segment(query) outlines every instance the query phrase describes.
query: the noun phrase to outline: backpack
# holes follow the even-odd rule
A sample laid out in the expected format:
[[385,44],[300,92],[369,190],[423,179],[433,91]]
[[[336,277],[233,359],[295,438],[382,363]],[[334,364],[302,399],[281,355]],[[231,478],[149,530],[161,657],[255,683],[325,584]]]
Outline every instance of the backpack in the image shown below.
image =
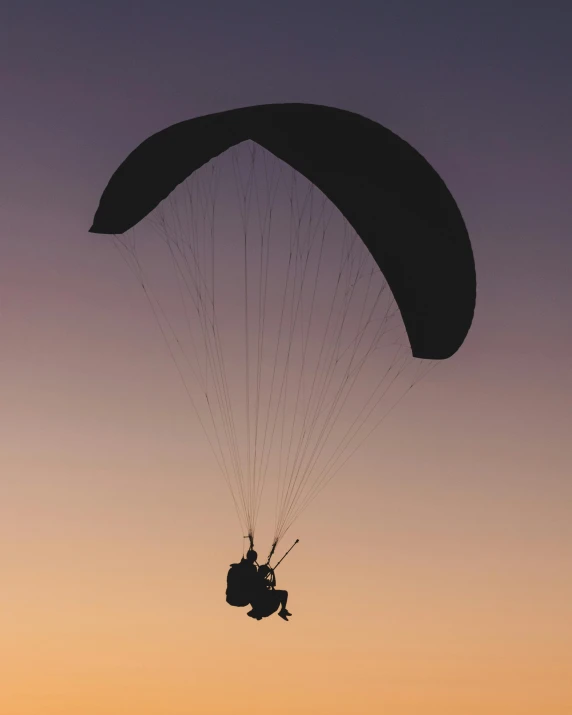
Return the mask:
[[240,563],[235,563],[230,566],[227,577],[226,602],[230,605],[238,607],[243,607],[249,605],[251,596],[252,584],[251,573]]

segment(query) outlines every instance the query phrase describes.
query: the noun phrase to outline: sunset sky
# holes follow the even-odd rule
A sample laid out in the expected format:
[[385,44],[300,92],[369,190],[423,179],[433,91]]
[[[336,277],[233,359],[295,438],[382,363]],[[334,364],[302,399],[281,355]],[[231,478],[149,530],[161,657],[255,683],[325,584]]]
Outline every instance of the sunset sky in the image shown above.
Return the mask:
[[[31,2],[11,3],[0,19],[0,484],[0,715],[373,715],[565,715],[572,710],[572,274],[571,7],[553,1],[514,13],[510,2],[243,2]],[[274,616],[258,623],[224,602],[226,570],[242,553],[243,542],[231,499],[140,290],[108,238],[87,233],[101,193],[117,165],[147,136],[177,121],[230,108],[273,102],[309,102],[349,109],[386,125],[422,153],[447,183],[467,223],[477,265],[478,293],[474,324],[461,350],[417,385],[293,526],[282,546],[301,540],[277,573],[279,586],[289,590],[289,624]]]

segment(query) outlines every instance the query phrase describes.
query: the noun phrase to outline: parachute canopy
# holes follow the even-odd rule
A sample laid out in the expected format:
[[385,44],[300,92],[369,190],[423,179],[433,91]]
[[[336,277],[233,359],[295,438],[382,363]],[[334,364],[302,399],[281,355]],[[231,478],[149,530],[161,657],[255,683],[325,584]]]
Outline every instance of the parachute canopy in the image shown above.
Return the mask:
[[179,185],[204,164],[233,146],[250,139],[288,164],[312,183],[337,207],[363,241],[386,279],[400,310],[414,357],[436,360],[446,359],[456,352],[464,341],[473,319],[476,293],[476,278],[472,249],[464,222],[455,201],[440,177],[425,159],[406,142],[377,123],[349,111],[309,104],[270,104],[232,110],[183,121],[153,135],[132,152],[113,175],[103,194],[90,231],[102,234],[123,234],[151,212]]
[[293,523],[401,399],[439,360],[451,356],[462,344],[473,318],[476,283],[471,245],[457,205],[439,176],[411,146],[380,125],[350,112],[312,105],[286,104],[244,108],[181,122],[147,139],[118,168],[104,192],[90,231],[112,235],[112,242],[140,284],[199,421],[230,490],[241,526],[252,544],[268,476],[276,482],[275,522],[271,553]]

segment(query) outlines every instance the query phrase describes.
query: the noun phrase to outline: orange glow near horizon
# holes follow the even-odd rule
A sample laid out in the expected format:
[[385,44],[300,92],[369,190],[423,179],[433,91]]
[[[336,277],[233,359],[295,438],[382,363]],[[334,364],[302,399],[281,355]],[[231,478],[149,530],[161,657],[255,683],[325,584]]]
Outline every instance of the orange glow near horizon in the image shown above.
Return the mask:
[[[73,713],[121,715],[262,713],[271,710],[277,713],[366,713],[387,711],[399,715],[485,712],[513,715],[562,712],[561,705],[569,700],[571,620],[567,619],[572,583],[561,552],[570,539],[567,494],[559,477],[567,456],[564,444],[546,449],[533,437],[541,427],[540,417],[499,434],[498,427],[515,409],[507,398],[505,412],[489,419],[487,401],[494,399],[474,381],[472,406],[462,411],[456,384],[448,387],[444,376],[410,397],[417,414],[411,425],[404,408],[384,431],[385,448],[373,439],[291,531],[301,543],[278,571],[279,584],[290,590],[290,623],[273,617],[257,624],[223,602],[226,566],[240,556],[241,545],[230,499],[206,452],[197,465],[189,454],[169,461],[167,454],[185,454],[182,432],[170,444],[150,441],[129,459],[113,450],[130,441],[146,418],[111,395],[115,424],[132,415],[116,444],[109,432],[97,437],[100,455],[96,467],[80,457],[14,458],[8,463],[7,500],[12,507],[3,522],[2,650],[2,712],[17,715]],[[450,409],[456,420],[431,419],[431,401],[441,398],[438,416]],[[469,426],[483,447],[467,458]],[[538,463],[544,464],[545,489],[539,494]],[[150,386],[149,400],[160,399],[161,385]],[[71,417],[54,412],[54,423]],[[507,397],[517,385],[503,387]]]

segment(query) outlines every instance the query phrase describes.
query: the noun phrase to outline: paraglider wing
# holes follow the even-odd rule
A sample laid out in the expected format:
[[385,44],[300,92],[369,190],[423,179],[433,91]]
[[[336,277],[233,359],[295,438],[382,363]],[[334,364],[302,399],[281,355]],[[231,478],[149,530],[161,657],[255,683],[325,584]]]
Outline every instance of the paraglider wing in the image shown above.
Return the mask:
[[103,194],[90,231],[103,234],[122,234],[146,216],[182,182],[207,162],[233,146],[249,139],[260,145],[288,164],[319,188],[347,219],[362,239],[385,277],[402,315],[414,358],[446,359],[456,352],[465,339],[473,319],[476,293],[475,265],[468,234],[458,207],[443,181],[425,159],[405,141],[375,122],[348,111],[308,104],[274,104],[237,109],[184,121],[153,135],[128,156],[112,177]]

